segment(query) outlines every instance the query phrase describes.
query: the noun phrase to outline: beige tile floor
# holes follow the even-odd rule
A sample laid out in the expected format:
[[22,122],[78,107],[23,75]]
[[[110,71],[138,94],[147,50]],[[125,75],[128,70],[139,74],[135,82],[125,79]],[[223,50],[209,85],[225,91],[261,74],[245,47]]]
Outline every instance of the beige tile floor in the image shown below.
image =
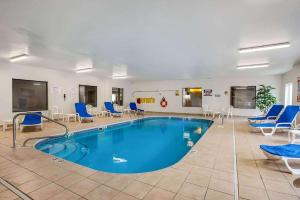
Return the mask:
[[[259,144],[279,144],[288,142],[286,134],[277,134],[273,137],[265,137],[258,133],[251,132],[244,118],[236,118],[232,120],[226,120],[223,127],[219,126],[218,120],[214,124],[193,148],[192,152],[188,153],[180,162],[168,168],[153,172],[141,174],[125,175],[100,172],[66,161],[61,161],[35,150],[31,147],[12,149],[12,131],[0,132],[0,176],[11,183],[34,199],[60,199],[135,200],[141,199],[150,200],[166,200],[170,199],[179,200],[197,200],[234,199],[234,169],[233,132],[235,128],[239,193],[240,199],[268,199],[272,200],[287,199],[300,199],[300,190],[293,187],[293,181],[296,177],[289,174],[281,161],[273,161],[267,160],[259,149]],[[22,133],[18,132],[16,144],[21,145],[24,140],[29,137],[62,133],[63,129],[52,123],[46,123],[43,131]],[[132,119],[127,115],[121,118],[97,118],[95,122],[81,124],[73,122],[67,123],[70,130],[76,130]],[[0,199],[19,199],[16,195],[0,184]]]

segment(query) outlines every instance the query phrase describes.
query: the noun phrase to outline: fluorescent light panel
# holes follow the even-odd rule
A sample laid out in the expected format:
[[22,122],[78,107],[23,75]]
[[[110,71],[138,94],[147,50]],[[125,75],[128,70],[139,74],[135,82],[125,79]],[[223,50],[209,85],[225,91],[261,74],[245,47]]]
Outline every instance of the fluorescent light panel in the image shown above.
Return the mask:
[[262,63],[258,64],[245,65],[241,65],[237,66],[238,71],[239,70],[248,69],[263,68],[269,67],[269,63]]
[[239,53],[246,53],[262,51],[277,49],[290,47],[290,43],[289,42],[285,42],[283,43],[271,44],[267,45],[259,46],[252,47],[242,48],[239,49]]
[[29,57],[29,55],[27,54],[21,54],[16,56],[10,57],[10,62],[14,62],[18,61],[23,60]]
[[94,68],[90,67],[91,68],[86,68],[76,69],[76,73],[83,73],[90,72],[94,70]]
[[129,77],[126,75],[114,75],[113,74],[112,79],[125,79]]

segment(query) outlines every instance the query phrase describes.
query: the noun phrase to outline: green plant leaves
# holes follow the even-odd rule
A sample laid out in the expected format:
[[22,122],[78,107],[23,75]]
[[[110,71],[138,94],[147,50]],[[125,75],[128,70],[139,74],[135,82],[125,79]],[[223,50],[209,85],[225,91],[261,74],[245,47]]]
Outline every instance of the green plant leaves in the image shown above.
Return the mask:
[[275,89],[274,87],[270,86],[260,85],[260,87],[257,91],[256,100],[256,105],[262,112],[266,113],[266,112],[271,106],[277,102],[277,101],[276,97],[272,95],[271,91]]

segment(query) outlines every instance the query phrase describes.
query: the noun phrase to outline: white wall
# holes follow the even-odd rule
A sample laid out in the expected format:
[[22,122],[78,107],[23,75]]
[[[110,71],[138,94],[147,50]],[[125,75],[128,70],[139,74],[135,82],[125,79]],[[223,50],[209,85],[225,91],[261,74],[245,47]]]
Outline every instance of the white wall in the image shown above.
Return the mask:
[[[133,100],[139,97],[154,97],[156,100],[155,104],[143,104],[142,106],[146,111],[165,112],[188,113],[199,113],[201,110],[201,108],[194,108],[182,107],[182,88],[191,87],[201,87],[204,89],[213,89],[213,96],[209,97],[203,95],[203,105],[208,105],[214,109],[218,110],[230,105],[230,86],[258,86],[262,84],[270,85],[276,88],[273,92],[276,97],[281,101],[281,76],[261,76],[250,78],[216,78],[212,79],[192,80],[177,80],[155,81],[138,81],[133,84],[133,91],[144,91],[167,90],[180,90],[180,96],[175,96],[175,91],[157,92],[135,92],[131,100]],[[249,116],[260,114],[260,111],[256,109],[234,109],[234,115]],[[168,102],[168,106],[165,108],[160,107],[160,101],[162,97],[165,97]],[[214,94],[220,94],[222,97],[215,97]],[[229,91],[227,95],[224,94],[225,91]]]
[[[297,101],[298,89],[297,78],[300,77],[300,64],[296,64],[291,70],[286,73],[282,75],[282,93],[281,91],[282,96],[282,100],[284,103],[285,93],[285,84],[290,82],[293,83],[292,103],[295,105],[300,105],[299,101],[298,103]],[[298,115],[296,124],[297,123],[298,124],[300,120],[300,115]]]
[[[74,112],[74,103],[78,101],[78,84],[94,85],[98,87],[98,107],[102,107],[104,101],[111,101],[111,91],[112,87],[117,87],[124,88],[124,105],[126,106],[129,102],[134,100],[139,97],[155,97],[157,103],[153,104],[143,104],[144,109],[148,111],[186,113],[198,113],[202,110],[199,108],[190,108],[182,107],[182,88],[189,87],[201,87],[205,89],[213,89],[213,95],[220,93],[221,97],[203,97],[203,104],[207,104],[215,109],[219,109],[230,105],[230,86],[249,86],[263,84],[271,85],[277,89],[273,92],[277,97],[281,97],[281,76],[264,76],[253,78],[221,78],[194,80],[176,80],[154,81],[139,81],[132,83],[126,80],[113,80],[105,78],[93,76],[88,74],[81,74],[37,67],[22,66],[9,63],[0,63],[0,119],[8,119],[12,117],[12,78],[27,79],[31,80],[48,81],[49,109],[55,105],[63,107],[66,112]],[[235,109],[234,114],[248,116],[259,114],[259,110]],[[141,90],[174,90],[167,92],[134,93]],[[166,97],[168,104],[167,108],[161,108],[159,104],[162,96]],[[175,96],[175,90],[180,90],[180,96]],[[285,80],[289,80],[292,73],[286,76]],[[55,92],[54,87],[60,88],[58,92]],[[63,98],[64,93],[66,94],[66,102]],[[223,94],[228,90],[228,95]]]
[[300,64],[296,64],[293,69],[286,73],[282,75],[282,100],[284,103],[285,89],[285,84],[290,82],[293,83],[293,92],[292,96],[293,100],[293,104],[300,104],[299,102],[297,102],[298,89],[297,78],[300,77]]
[[[105,78],[97,77],[86,74],[78,74],[71,72],[60,71],[38,67],[32,67],[15,65],[8,63],[0,63],[0,119],[10,119],[12,116],[12,78],[25,79],[31,80],[46,81],[48,82],[48,106],[50,110],[52,106],[56,105],[63,107],[65,112],[70,113],[74,113],[74,103],[79,101],[79,90],[78,88],[79,84],[97,86],[98,89],[97,93],[98,107],[101,109],[104,101],[111,101],[111,97],[112,87],[116,87],[119,86],[123,88],[125,93],[124,98],[125,104],[128,104],[131,93],[131,89],[129,88],[130,84],[127,80],[119,80],[117,81]],[[66,101],[64,101],[63,94],[66,94]],[[59,89],[56,90],[52,89],[55,87]]]

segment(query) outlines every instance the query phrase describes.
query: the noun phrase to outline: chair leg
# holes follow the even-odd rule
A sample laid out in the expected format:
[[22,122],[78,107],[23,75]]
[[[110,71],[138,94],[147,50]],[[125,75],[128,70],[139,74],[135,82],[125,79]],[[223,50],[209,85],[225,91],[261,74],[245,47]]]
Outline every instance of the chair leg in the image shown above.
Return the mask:
[[300,173],[300,169],[296,169],[291,167],[288,162],[288,160],[293,160],[288,158],[284,157],[282,159],[284,162],[286,166],[291,172],[291,173],[295,175],[299,175]]
[[276,130],[275,128],[270,128],[273,130],[270,132],[266,132],[265,133],[264,128],[260,128],[260,129],[264,136],[270,136],[274,134]]

